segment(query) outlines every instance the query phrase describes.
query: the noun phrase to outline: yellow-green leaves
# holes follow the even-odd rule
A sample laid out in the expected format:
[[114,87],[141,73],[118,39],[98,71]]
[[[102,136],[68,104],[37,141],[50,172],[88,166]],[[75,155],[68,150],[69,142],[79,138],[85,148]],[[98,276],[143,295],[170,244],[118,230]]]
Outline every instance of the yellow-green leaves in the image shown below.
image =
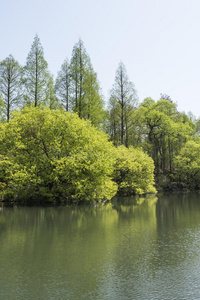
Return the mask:
[[191,140],[190,142],[189,140],[181,150],[179,154],[175,159],[176,168],[175,175],[175,180],[183,182],[187,184],[189,188],[193,189],[200,188],[200,143]]
[[79,118],[77,114],[73,114],[62,110],[50,110],[50,108],[38,107],[26,107],[20,112],[15,112],[12,119],[6,124],[1,123],[0,152],[0,178],[2,193],[3,197],[9,197],[18,201],[23,200],[34,201],[38,199],[56,201],[67,201],[94,200],[99,201],[103,199],[110,199],[118,192],[125,195],[155,192],[153,187],[154,179],[153,175],[154,167],[152,159],[140,150],[132,148],[128,149],[124,147],[115,148],[112,143],[108,141],[108,136],[103,132],[92,126],[90,122]]
[[91,125],[89,121],[81,120],[77,115],[61,110],[50,110],[49,108],[27,107],[20,112],[16,112],[8,124],[2,124],[2,129],[1,144],[0,148],[2,155],[1,168],[0,168],[2,180],[6,181],[8,193],[18,198],[41,197],[53,200],[59,199],[64,200],[68,199],[85,200],[100,200],[104,198],[109,199],[114,196],[117,190],[116,184],[112,181],[111,176],[113,172],[114,163],[113,150],[114,148],[108,140],[108,136]]
[[146,98],[141,104],[139,108],[135,110],[132,116],[134,124],[130,133],[130,140],[132,140],[132,145],[138,145],[151,156],[154,161],[156,173],[173,171],[174,165],[173,160],[187,140],[188,140],[195,136],[194,125],[185,114],[181,114],[178,112],[175,104],[167,100],[160,100],[156,102],[150,98]]
[[153,160],[146,154],[142,150],[131,147],[128,149],[123,146],[121,146],[116,149],[116,159],[114,175],[114,179],[118,185],[118,193],[121,195],[144,194],[145,193],[155,193],[156,191],[153,186],[154,182],[154,173],[153,175],[154,167]]

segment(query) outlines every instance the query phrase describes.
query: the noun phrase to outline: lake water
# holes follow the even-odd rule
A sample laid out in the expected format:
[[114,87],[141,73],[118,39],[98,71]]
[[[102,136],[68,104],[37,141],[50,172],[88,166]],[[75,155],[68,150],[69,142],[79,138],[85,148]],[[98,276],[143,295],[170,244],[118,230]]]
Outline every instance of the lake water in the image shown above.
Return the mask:
[[185,194],[171,194],[139,198],[129,198],[115,199],[109,204],[100,206],[46,207],[28,207],[0,208],[0,300],[21,299],[65,299],[72,300],[89,299],[93,300],[107,299],[111,300],[142,299],[188,299],[200,299],[200,193],[187,193]]

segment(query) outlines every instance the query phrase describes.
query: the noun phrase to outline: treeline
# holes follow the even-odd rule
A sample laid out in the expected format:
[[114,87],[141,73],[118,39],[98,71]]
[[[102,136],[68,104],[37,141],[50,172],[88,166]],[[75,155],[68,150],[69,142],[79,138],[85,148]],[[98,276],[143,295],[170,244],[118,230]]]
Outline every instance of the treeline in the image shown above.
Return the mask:
[[[55,81],[48,69],[48,64],[44,57],[44,52],[38,36],[36,35],[27,58],[25,66],[20,66],[11,54],[0,63],[0,116],[1,120],[0,155],[0,188],[2,197],[26,197],[30,195],[54,198],[93,199],[110,198],[117,192],[123,195],[138,194],[155,191],[153,187],[155,174],[157,188],[170,189],[175,186],[187,189],[199,189],[200,165],[200,120],[195,118],[191,113],[187,115],[178,111],[175,103],[166,95],[162,95],[158,101],[148,98],[139,104],[136,90],[133,83],[129,79],[124,63],[119,63],[113,85],[110,91],[107,110],[105,108],[103,98],[98,80],[89,56],[81,39],[74,45],[71,58],[64,61]],[[106,162],[112,164],[106,167]]]
[[48,64],[44,57],[44,52],[38,36],[36,35],[26,60],[25,66],[20,66],[11,54],[4,60],[0,62],[0,80],[1,104],[1,118],[5,119],[9,122],[11,112],[16,109],[20,109],[26,105],[32,104],[36,107],[42,104],[53,109],[63,106],[66,111],[72,111],[78,113],[79,117],[91,120],[94,125],[100,124],[104,118],[103,99],[100,93],[100,89],[96,74],[93,69],[91,62],[81,39],[74,45],[70,62],[66,59],[62,65],[55,82],[48,68]]

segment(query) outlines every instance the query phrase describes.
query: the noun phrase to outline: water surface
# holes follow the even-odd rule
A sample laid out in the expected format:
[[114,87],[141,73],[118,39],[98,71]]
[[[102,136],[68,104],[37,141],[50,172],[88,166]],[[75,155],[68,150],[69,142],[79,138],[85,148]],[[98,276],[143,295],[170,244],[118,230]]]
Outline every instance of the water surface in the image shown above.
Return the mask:
[[200,299],[200,195],[196,193],[188,193],[186,194],[171,194],[137,199],[131,198],[116,199],[110,204],[100,206],[46,207],[27,207],[1,208],[0,213],[0,299],[67,299],[71,300],[80,299],[118,299],[122,300],[131,299]]

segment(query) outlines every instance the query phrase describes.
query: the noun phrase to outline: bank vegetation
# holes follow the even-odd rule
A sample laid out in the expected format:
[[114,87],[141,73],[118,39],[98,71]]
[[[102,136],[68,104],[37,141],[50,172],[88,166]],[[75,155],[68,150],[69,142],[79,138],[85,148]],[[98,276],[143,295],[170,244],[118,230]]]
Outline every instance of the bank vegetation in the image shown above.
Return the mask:
[[115,195],[129,195],[154,193],[158,190],[192,190],[200,188],[200,121],[191,113],[187,114],[178,111],[177,106],[168,95],[162,94],[158,101],[148,97],[139,103],[136,90],[134,84],[129,80],[125,65],[120,61],[106,107],[98,79],[82,40],[78,41],[73,47],[71,59],[65,58],[55,81],[48,68],[48,64],[44,57],[44,52],[39,37],[36,35],[24,66],[21,66],[11,54],[0,63],[0,200],[18,202],[42,202],[46,201],[56,203],[64,202],[95,201],[109,200]]

